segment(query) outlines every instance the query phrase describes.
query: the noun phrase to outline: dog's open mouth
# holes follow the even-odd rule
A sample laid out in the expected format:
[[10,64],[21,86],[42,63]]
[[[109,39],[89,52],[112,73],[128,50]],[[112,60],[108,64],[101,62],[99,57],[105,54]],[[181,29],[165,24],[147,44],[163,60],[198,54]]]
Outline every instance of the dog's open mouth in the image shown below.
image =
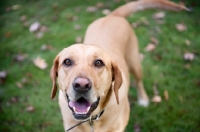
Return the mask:
[[96,102],[92,103],[92,104],[87,101],[88,100],[83,97],[79,98],[76,102],[71,101],[67,95],[68,105],[71,110],[72,110],[74,117],[78,120],[85,120],[90,117],[90,116],[92,113],[97,107],[99,103],[100,97],[98,98]]

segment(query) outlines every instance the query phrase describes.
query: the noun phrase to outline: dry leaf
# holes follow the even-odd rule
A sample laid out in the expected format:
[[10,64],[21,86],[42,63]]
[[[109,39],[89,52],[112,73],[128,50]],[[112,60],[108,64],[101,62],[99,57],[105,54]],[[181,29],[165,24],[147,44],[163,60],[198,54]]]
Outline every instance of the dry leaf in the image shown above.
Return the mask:
[[43,37],[44,33],[43,32],[39,32],[36,34],[36,38],[39,39]]
[[97,8],[103,8],[104,6],[104,4],[102,2],[98,2],[96,5]]
[[176,29],[181,32],[187,30],[187,26],[185,24],[181,23],[180,24],[176,24]]
[[154,50],[155,50],[156,46],[155,44],[151,43],[150,43],[145,47],[145,51],[150,52]]
[[139,125],[137,124],[135,124],[134,127],[134,132],[141,132],[141,129]]
[[20,17],[20,21],[25,22],[27,19],[26,15],[24,15]]
[[191,68],[191,64],[187,63],[189,64],[185,64],[184,67],[184,68],[189,69]]
[[10,8],[13,10],[19,10],[21,7],[21,5],[14,5]]
[[20,82],[16,82],[17,87],[20,89],[24,88],[23,87],[23,84]]
[[30,23],[26,21],[23,23],[24,28],[25,27],[29,27]]
[[179,96],[180,103],[182,104],[183,102],[183,97],[181,96]]
[[157,84],[155,82],[153,87],[154,95],[158,95],[159,91],[158,93],[157,87]]
[[153,37],[150,38],[151,43],[158,45],[159,44],[159,40]]
[[188,52],[187,51],[184,55],[184,59],[186,60],[193,61],[195,57],[195,54]]
[[42,51],[47,50],[52,50],[54,48],[50,45],[48,44],[46,45],[45,43],[44,46],[43,44],[41,48],[40,48]]
[[41,69],[43,70],[47,68],[48,65],[47,64],[45,60],[38,56],[37,57],[37,58],[33,60],[33,61],[35,65],[36,66]]
[[190,44],[191,46],[191,42],[189,40],[185,40],[185,44],[189,46]]
[[39,22],[35,22],[31,24],[29,28],[30,33],[31,32],[34,32],[38,30],[40,28],[41,24]]
[[81,26],[79,25],[75,25],[74,28],[76,30],[80,30],[81,28]]
[[167,102],[169,99],[169,95],[167,90],[164,90],[164,97]]
[[16,55],[14,58],[15,61],[19,62],[23,62],[25,58],[26,60],[27,56],[26,54],[18,54],[20,55]]
[[163,19],[165,17],[166,13],[163,11],[159,12],[158,12],[153,15],[154,19]]
[[35,110],[33,106],[29,106],[25,108],[25,111],[30,112],[34,112]]
[[88,6],[90,7],[87,7],[86,11],[89,12],[96,12],[97,11],[97,7],[93,6]]
[[136,22],[134,22],[130,25],[134,28],[136,28],[140,25]]
[[105,9],[103,10],[102,11],[103,16],[104,15],[108,15],[111,11],[109,9]]
[[47,26],[41,26],[39,30],[42,32],[48,32],[48,30],[49,30]]
[[24,84],[28,83],[28,79],[25,77],[23,78],[22,78],[21,82]]
[[5,33],[4,36],[8,38],[12,36],[12,32],[9,31]]
[[163,100],[162,99],[159,95],[154,95],[154,96],[151,100],[152,102],[159,103]]
[[81,38],[83,37],[80,36],[76,37],[76,41],[75,39],[76,43],[81,43],[83,39]]
[[15,96],[10,99],[10,103],[18,103],[19,101],[19,97],[17,96]]
[[0,71],[0,84],[3,84],[7,76],[7,72],[5,71]]
[[141,61],[143,61],[145,57],[144,54],[140,53],[139,56]]

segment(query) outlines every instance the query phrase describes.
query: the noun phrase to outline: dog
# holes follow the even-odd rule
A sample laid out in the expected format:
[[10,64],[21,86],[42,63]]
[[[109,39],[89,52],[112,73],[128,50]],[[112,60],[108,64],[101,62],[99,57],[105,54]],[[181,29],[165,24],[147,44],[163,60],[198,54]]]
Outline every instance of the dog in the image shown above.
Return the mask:
[[168,10],[177,11],[188,10],[185,6],[174,3],[167,0],[141,0],[137,1],[129,2],[127,4],[123,5],[104,17],[96,20],[88,26],[83,44],[74,44],[62,50],[55,58],[50,72],[50,76],[53,83],[51,96],[52,100],[55,96],[57,91],[57,83],[59,87],[59,103],[63,119],[65,130],[73,132],[87,132],[91,130],[97,132],[123,132],[128,124],[130,111],[128,97],[128,92],[130,83],[129,72],[133,75],[136,81],[137,94],[138,98],[138,104],[142,106],[147,107],[149,103],[149,100],[144,88],[142,80],[142,69],[139,57],[138,45],[137,38],[132,28],[125,18],[133,13],[142,10],[154,8],[157,9],[159,8]]

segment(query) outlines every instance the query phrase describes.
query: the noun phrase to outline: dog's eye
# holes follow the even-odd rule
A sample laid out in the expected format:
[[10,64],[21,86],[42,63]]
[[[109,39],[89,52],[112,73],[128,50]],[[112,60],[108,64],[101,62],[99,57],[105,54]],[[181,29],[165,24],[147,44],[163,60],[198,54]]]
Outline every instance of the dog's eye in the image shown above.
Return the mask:
[[96,60],[94,63],[95,67],[99,67],[98,68],[105,66],[102,60]]
[[67,66],[71,66],[73,63],[74,62],[70,59],[65,59],[67,60],[64,60],[63,64]]

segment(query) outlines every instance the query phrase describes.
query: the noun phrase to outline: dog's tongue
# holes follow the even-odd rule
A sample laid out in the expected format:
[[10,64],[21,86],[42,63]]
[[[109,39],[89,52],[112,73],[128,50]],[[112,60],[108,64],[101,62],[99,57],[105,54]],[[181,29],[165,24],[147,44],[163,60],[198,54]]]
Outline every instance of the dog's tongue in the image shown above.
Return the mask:
[[79,99],[75,102],[70,101],[69,103],[70,107],[75,107],[76,111],[81,112],[86,112],[88,107],[90,106],[90,104],[86,99],[82,98]]

